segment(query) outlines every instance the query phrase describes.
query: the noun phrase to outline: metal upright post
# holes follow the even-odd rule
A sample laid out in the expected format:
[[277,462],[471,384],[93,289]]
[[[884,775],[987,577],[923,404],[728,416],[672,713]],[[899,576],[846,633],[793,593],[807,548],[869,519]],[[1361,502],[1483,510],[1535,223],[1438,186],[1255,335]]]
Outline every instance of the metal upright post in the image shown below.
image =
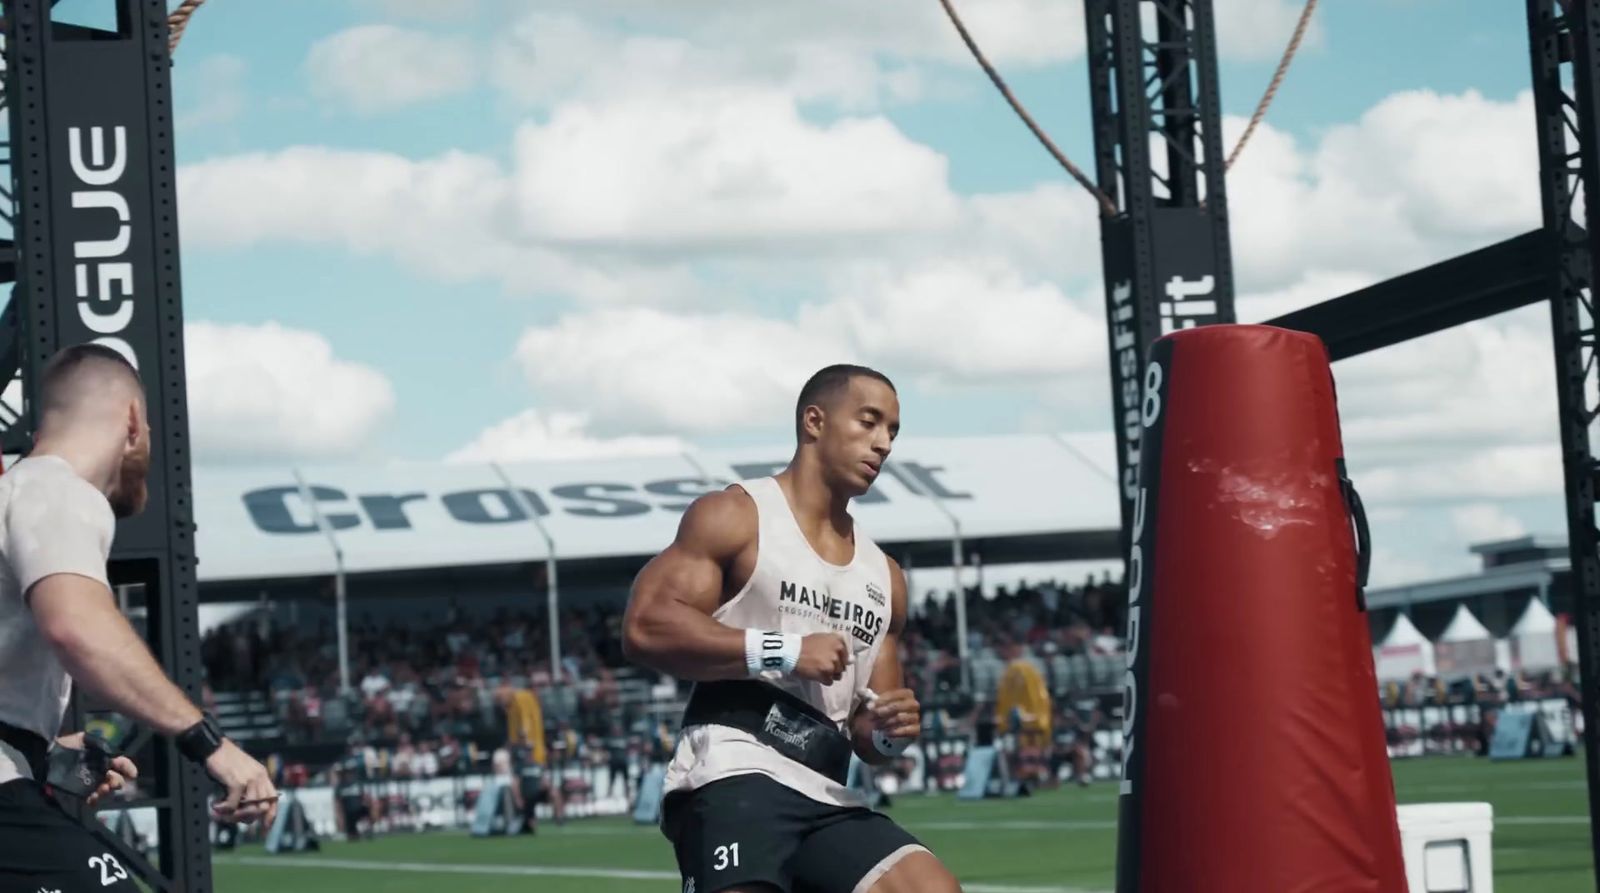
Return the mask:
[[[152,445],[148,506],[142,514],[119,522],[107,570],[113,586],[143,584],[147,610],[146,636],[164,671],[198,704],[202,681],[189,440],[167,11],[163,0],[114,0],[114,31],[52,21],[50,0],[9,0],[5,4],[5,103],[11,130],[3,161],[9,164],[14,244],[0,246],[0,279],[15,279],[11,309],[0,317],[0,388],[21,373],[25,407],[3,439],[12,448],[27,449],[36,421],[38,372],[53,353],[64,346],[91,341],[116,349],[137,366],[145,386]],[[113,836],[104,838],[120,860],[157,891],[212,891],[208,805],[212,785],[201,768],[183,759],[169,739],[155,739],[141,783],[152,794],[134,804],[156,809],[159,857],[155,866]]]
[[[1222,152],[1214,27],[1210,0],[1087,0],[1085,7],[1098,188],[1112,199],[1118,213],[1100,218],[1105,288],[1124,553],[1127,546],[1142,440],[1139,412],[1142,370],[1149,347],[1159,336],[1178,329],[1234,321],[1233,285]],[[1152,134],[1165,146],[1165,164],[1158,170],[1151,156]],[[1143,35],[1141,15],[1151,9],[1158,33]]]
[[[1600,375],[1593,290],[1596,279],[1593,233],[1600,220],[1596,205],[1600,195],[1600,79],[1600,0],[1528,0],[1530,49],[1540,157],[1541,192],[1549,254],[1552,333],[1556,364],[1561,445],[1564,465],[1568,535],[1580,661],[1580,680],[1590,818],[1591,848],[1595,865],[1600,867],[1600,668],[1595,663],[1600,645],[1600,542],[1595,513],[1596,477],[1600,469],[1593,452],[1590,431],[1599,411]],[[1579,186],[1585,199],[1583,222],[1575,218]]]
[[336,631],[341,695],[348,695],[352,690],[349,662],[346,572],[344,555],[334,530],[320,510],[316,498],[298,468],[292,470],[303,502],[308,506],[317,527],[328,540],[335,560],[335,585]]

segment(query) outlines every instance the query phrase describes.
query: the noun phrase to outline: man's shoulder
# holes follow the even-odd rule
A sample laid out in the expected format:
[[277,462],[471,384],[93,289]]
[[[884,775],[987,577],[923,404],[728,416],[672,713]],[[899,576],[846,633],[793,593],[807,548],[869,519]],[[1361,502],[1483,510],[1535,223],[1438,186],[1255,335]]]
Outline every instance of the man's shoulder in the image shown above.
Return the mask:
[[91,534],[108,553],[115,528],[115,517],[105,494],[79,476],[64,462],[52,456],[23,459],[0,476],[0,526],[10,537],[22,536],[26,541],[45,543],[72,532]]
[[35,500],[45,497],[55,500],[68,500],[97,506],[103,503],[109,513],[109,505],[103,493],[81,477],[64,461],[53,455],[28,457],[20,460],[0,474],[0,501],[8,501],[17,497]]
[[696,498],[685,512],[683,527],[686,533],[718,539],[728,536],[754,532],[757,519],[757,506],[751,494],[739,485],[732,485],[725,489],[704,494]]

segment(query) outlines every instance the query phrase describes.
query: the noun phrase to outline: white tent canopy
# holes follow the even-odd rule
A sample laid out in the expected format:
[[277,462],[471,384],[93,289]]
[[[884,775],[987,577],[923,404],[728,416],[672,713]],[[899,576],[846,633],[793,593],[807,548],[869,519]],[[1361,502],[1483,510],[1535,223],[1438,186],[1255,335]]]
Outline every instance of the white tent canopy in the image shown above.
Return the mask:
[[1433,675],[1435,671],[1435,657],[1433,644],[1426,639],[1405,614],[1399,614],[1382,642],[1373,649],[1376,674],[1379,681],[1403,681],[1418,673]]
[[1558,625],[1554,616],[1540,599],[1533,597],[1512,630],[1510,641],[1510,665],[1520,671],[1535,672],[1560,668],[1561,662],[1558,635]]
[[1449,624],[1437,640],[1440,643],[1474,642],[1493,638],[1488,630],[1472,613],[1465,605],[1457,605],[1457,609]]
[[1416,627],[1407,615],[1399,614],[1380,647],[1420,644],[1431,644]]
[[1527,607],[1511,631],[1513,636],[1537,634],[1548,634],[1553,637],[1557,629],[1556,619],[1540,598],[1530,598]]
[[1445,678],[1455,678],[1510,669],[1510,650],[1499,645],[1488,630],[1465,605],[1457,605],[1456,612],[1436,643],[1435,660],[1438,674]]

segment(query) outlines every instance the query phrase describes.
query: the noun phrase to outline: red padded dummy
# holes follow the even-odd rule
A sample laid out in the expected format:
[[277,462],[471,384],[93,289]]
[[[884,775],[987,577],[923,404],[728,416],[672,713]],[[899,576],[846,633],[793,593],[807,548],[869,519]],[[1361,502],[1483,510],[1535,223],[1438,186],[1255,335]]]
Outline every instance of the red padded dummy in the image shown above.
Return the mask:
[[1118,893],[1403,893],[1406,889],[1392,784],[1360,584],[1363,560],[1352,518],[1360,515],[1357,497],[1344,484],[1341,439],[1331,369],[1325,348],[1315,336],[1266,326],[1226,325],[1179,331],[1154,343],[1145,373],[1141,422],[1145,427],[1130,563],[1130,663],[1125,692],[1125,762],[1119,821]]

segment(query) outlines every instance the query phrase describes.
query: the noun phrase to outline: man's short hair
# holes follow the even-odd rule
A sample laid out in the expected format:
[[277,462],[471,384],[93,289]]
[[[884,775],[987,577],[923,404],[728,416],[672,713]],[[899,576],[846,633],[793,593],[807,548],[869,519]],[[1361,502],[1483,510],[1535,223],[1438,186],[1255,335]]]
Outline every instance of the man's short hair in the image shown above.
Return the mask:
[[852,364],[835,364],[823,368],[812,375],[800,390],[795,413],[796,437],[800,437],[803,430],[805,407],[812,405],[825,405],[839,396],[848,388],[850,381],[857,377],[868,377],[882,382],[892,390],[896,390],[892,381],[883,373],[869,367]]
[[69,408],[74,396],[75,386],[85,375],[93,373],[107,374],[115,378],[120,378],[142,392],[142,383],[138,372],[128,360],[114,349],[96,343],[82,343],[61,349],[46,364],[41,374],[38,392],[42,408],[46,411]]

